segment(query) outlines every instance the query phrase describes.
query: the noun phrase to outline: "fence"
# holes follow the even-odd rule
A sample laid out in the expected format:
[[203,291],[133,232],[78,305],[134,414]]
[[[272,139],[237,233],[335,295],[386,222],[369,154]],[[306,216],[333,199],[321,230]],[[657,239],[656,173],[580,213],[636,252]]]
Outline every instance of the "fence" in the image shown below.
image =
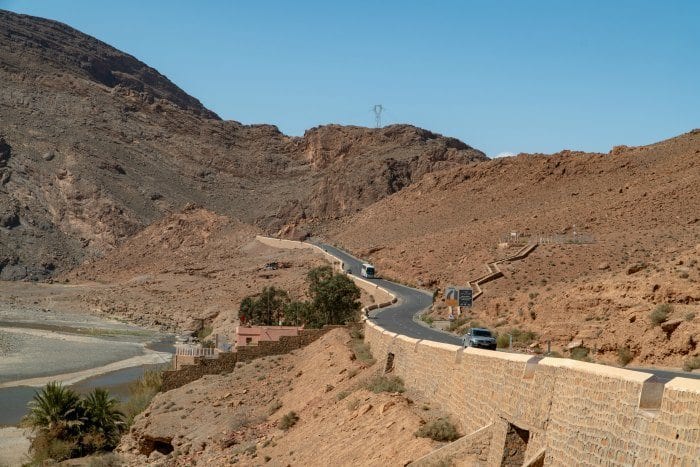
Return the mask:
[[213,359],[218,357],[217,349],[192,345],[183,344],[175,345],[175,355],[182,357],[200,357]]

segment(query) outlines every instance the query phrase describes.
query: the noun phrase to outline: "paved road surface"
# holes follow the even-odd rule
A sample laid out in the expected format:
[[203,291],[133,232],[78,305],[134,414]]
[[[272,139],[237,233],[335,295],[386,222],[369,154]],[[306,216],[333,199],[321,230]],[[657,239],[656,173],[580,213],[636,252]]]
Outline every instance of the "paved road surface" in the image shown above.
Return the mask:
[[[462,345],[459,337],[424,326],[415,322],[412,317],[420,311],[429,307],[432,302],[432,295],[426,292],[381,279],[371,279],[371,281],[395,294],[398,300],[396,304],[373,312],[373,321],[388,331],[394,332],[411,337],[458,345]],[[337,248],[317,242],[317,244],[336,257],[343,261],[345,270],[350,269],[354,275],[360,276],[362,261]]]
[[[427,292],[397,284],[383,279],[372,279],[371,281],[395,294],[398,300],[396,304],[376,311],[373,320],[384,329],[411,337],[458,345],[462,345],[461,338],[451,334],[426,327],[413,321],[413,315],[429,307],[432,302],[432,296]],[[344,262],[344,270],[350,268],[355,275],[360,276],[362,261],[335,247],[316,241],[313,242]],[[669,370],[649,368],[628,368],[633,370],[653,374],[663,381],[667,381],[675,377],[680,377],[700,379],[700,373],[693,373]]]

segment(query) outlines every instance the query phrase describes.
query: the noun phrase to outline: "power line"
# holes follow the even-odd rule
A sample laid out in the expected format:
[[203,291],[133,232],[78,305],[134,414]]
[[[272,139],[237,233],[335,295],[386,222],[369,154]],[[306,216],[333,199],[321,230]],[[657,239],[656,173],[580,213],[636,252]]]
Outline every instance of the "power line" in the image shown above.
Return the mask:
[[376,128],[381,128],[381,115],[384,109],[384,108],[381,104],[377,104],[373,106],[373,111],[375,115],[375,118]]

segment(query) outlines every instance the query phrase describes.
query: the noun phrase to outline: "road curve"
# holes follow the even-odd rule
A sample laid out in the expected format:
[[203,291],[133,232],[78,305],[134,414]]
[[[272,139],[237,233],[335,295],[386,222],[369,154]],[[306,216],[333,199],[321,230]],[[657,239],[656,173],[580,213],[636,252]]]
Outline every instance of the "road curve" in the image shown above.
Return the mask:
[[[371,279],[372,282],[394,294],[397,298],[396,304],[378,310],[372,313],[372,320],[386,330],[418,339],[422,339],[457,345],[462,345],[461,338],[456,336],[421,325],[413,320],[415,314],[429,307],[432,303],[432,295],[426,292],[381,279]],[[335,247],[318,242],[313,242],[344,263],[344,270],[351,269],[353,274],[359,276],[361,268],[362,261]]]
[[[448,333],[429,328],[415,322],[413,318],[415,314],[429,307],[432,302],[432,296],[427,292],[398,284],[382,279],[372,279],[371,281],[391,292],[397,297],[397,302],[393,305],[378,310],[372,319],[380,326],[389,331],[415,338],[457,345],[462,345],[461,338]],[[351,269],[353,274],[360,275],[362,261],[356,258],[342,250],[315,240],[309,241],[322,248],[343,262],[345,270]],[[668,381],[676,377],[700,379],[700,373],[676,371],[666,369],[644,368],[627,368],[635,371],[653,374],[659,381]]]

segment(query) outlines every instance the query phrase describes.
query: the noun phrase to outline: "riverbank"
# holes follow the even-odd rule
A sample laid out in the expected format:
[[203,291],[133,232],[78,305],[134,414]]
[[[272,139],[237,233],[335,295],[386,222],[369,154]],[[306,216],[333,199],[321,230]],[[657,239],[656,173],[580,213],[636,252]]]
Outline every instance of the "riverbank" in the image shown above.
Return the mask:
[[0,428],[0,466],[15,466],[22,465],[28,461],[28,453],[30,445],[28,430],[22,428],[10,427]]
[[0,304],[0,406],[7,408],[0,413],[0,425],[16,425],[26,413],[27,404],[33,397],[37,389],[52,381],[56,381],[81,393],[86,393],[97,387],[105,388],[122,400],[128,399],[128,385],[142,376],[145,370],[171,364],[174,336],[120,322],[77,313],[67,313],[54,310],[30,308],[21,309],[6,302]]

